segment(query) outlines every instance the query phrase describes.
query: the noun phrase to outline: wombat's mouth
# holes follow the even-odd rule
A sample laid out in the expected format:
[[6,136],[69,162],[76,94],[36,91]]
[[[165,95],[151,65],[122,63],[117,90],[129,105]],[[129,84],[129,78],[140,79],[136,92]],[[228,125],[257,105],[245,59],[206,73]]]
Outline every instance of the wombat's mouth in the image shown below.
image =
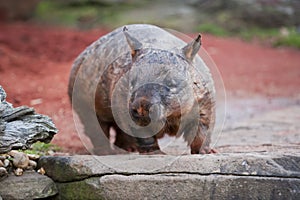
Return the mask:
[[151,122],[151,119],[148,117],[139,117],[138,119],[134,119],[134,122],[139,126],[144,127],[148,126]]
[[151,83],[143,85],[133,92],[130,99],[129,106],[129,110],[131,118],[136,124],[143,127],[148,126],[151,122],[152,119],[154,124],[155,123],[162,120],[164,116],[164,110],[162,105],[163,105],[167,104],[168,88],[162,85],[153,83]]
[[149,115],[149,109],[151,105],[151,103],[144,98],[140,98],[136,100],[130,105],[130,114],[132,119],[137,125],[142,126],[146,126],[150,124],[151,120],[151,119]]
[[139,126],[145,127],[146,126],[150,124],[151,122],[151,118],[150,120],[149,114],[146,116],[141,115],[135,110],[133,110],[130,112],[132,120]]

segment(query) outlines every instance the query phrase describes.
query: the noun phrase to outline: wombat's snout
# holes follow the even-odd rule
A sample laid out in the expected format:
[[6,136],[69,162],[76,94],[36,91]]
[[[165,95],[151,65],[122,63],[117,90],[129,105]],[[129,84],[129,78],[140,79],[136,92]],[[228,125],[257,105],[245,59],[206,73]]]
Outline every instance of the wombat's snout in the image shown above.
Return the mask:
[[135,99],[130,105],[130,114],[132,119],[137,125],[142,126],[146,126],[151,123],[151,119],[149,115],[149,110],[151,106],[151,102],[144,97],[142,97]]

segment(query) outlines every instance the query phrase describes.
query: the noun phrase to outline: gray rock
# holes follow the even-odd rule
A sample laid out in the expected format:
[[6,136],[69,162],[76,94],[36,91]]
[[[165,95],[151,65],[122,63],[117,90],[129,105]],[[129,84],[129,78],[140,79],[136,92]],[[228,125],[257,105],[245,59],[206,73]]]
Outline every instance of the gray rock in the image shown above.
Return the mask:
[[35,161],[39,159],[41,157],[39,155],[35,154],[27,154],[30,160],[34,160]]
[[23,175],[24,170],[21,168],[17,168],[14,170],[14,174],[17,176],[19,176]]
[[28,167],[29,163],[29,157],[27,156],[28,155],[22,152],[15,152],[13,156],[14,157],[13,160],[13,164],[16,168],[20,168],[24,169]]
[[0,181],[3,176],[7,176],[8,172],[7,172],[6,168],[2,167],[0,167]]
[[128,175],[135,174],[146,174],[177,173],[186,173],[202,175],[218,174],[242,175],[270,177],[289,177],[300,178],[300,155],[270,154],[247,153],[237,154],[233,154],[185,155],[180,156],[148,155],[124,155],[102,156],[95,156],[81,155],[70,157],[41,157],[38,164],[38,168],[43,167],[47,175],[57,182],[66,182],[82,180],[89,177],[96,176],[101,176],[109,174],[124,174]]
[[[98,200],[105,199],[104,191],[100,182],[100,178],[98,177],[90,177],[92,178],[85,179],[81,181],[78,181],[66,183],[58,183],[56,184],[59,192],[58,198],[56,199],[83,199],[87,200],[91,199],[100,199]],[[122,191],[122,193],[120,195],[124,193]]]
[[46,116],[35,113],[34,109],[24,106],[13,108],[13,106],[5,100],[6,94],[2,87],[0,85],[0,139],[0,154],[8,152],[13,149],[25,149],[29,147],[34,143],[38,141],[45,142],[50,142],[52,138],[58,131],[50,118]]
[[29,167],[28,165],[27,169],[35,169],[37,166],[37,162],[32,160],[29,160]]
[[134,175],[130,176],[118,175],[105,176],[100,178],[100,185],[103,185],[102,192],[104,199],[296,199],[299,194],[299,189],[300,183],[299,179],[290,178],[286,179],[281,178],[251,177],[227,175],[210,175],[206,176],[186,174],[162,174],[160,175]]
[[4,162],[4,166],[5,168],[9,166],[10,165],[10,161],[7,159],[5,159]]
[[128,155],[94,156],[87,155],[62,157],[41,157],[38,164],[45,169],[47,175],[56,181],[57,186],[59,193],[58,199],[298,199],[300,192],[300,155],[296,153],[294,154],[285,154],[275,153],[271,154],[263,153],[228,153],[226,154],[192,155],[173,156],[169,155],[138,155],[134,154]]
[[98,162],[93,157],[88,155],[84,156],[79,155],[77,156],[63,156],[59,157],[47,156],[43,156],[39,159],[37,169],[43,168],[48,176],[52,178],[55,181],[61,182],[70,181],[74,181],[81,180],[90,176],[105,173],[112,173],[116,171]]
[[171,173],[167,174],[140,175],[107,175],[100,177],[92,177],[81,181],[66,183],[61,183],[57,184],[59,192],[59,199],[297,199],[299,195],[300,180],[296,178],[259,177],[254,177],[227,175],[208,175],[206,176],[186,173],[180,174]]
[[26,172],[21,176],[9,175],[8,177],[1,181],[0,182],[0,193],[3,199],[14,199],[16,200],[21,199],[19,200],[28,199],[35,199],[51,197],[57,194],[57,189],[55,184],[51,179],[46,176],[44,176],[34,172]]

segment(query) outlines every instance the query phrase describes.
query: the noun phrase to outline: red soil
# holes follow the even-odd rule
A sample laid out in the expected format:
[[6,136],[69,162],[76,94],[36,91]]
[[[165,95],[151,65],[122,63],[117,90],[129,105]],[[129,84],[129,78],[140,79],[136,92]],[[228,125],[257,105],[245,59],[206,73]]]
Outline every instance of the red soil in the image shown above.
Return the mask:
[[[54,121],[60,132],[54,137],[53,142],[63,147],[67,151],[73,153],[84,153],[85,149],[82,144],[75,129],[72,114],[71,108],[67,94],[67,86],[69,74],[72,62],[81,51],[107,31],[101,29],[85,31],[48,27],[42,27],[30,24],[21,23],[5,24],[1,23],[0,28],[0,83],[6,91],[8,96],[7,100],[15,106],[26,105],[34,107],[38,113],[49,115]],[[235,97],[249,97],[252,95],[261,95],[269,97],[295,97],[299,98],[300,92],[300,51],[286,48],[279,48],[275,49],[255,43],[247,43],[238,39],[230,38],[219,38],[208,35],[204,35],[203,40],[203,46],[214,60],[220,71],[224,81],[227,93]]]

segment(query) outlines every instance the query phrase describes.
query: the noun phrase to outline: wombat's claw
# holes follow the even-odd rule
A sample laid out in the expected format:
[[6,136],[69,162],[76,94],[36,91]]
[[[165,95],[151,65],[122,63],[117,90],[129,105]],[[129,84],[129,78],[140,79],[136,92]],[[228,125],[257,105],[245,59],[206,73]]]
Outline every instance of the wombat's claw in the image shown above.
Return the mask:
[[214,149],[208,148],[209,147],[205,148],[204,148],[200,150],[199,154],[209,154],[218,153],[218,151]]
[[210,149],[210,152],[208,153],[220,153],[215,149]]
[[134,147],[129,147],[125,148],[127,152],[131,153],[136,152],[137,152],[137,149]]

